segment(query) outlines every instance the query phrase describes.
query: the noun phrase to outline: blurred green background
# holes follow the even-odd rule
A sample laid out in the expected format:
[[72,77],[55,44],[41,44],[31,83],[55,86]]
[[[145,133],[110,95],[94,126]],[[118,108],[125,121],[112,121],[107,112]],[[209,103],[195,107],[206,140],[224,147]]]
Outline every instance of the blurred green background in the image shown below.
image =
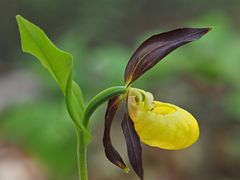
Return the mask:
[[[151,91],[157,99],[179,105],[190,111],[198,120],[201,130],[201,135],[199,141],[188,149],[177,151],[169,151],[153,148],[143,145],[143,157],[146,180],[240,180],[240,40],[240,1],[236,0],[227,1],[223,0],[202,1],[182,0],[163,1],[135,0],[104,0],[100,1],[94,0],[83,1],[79,0],[0,0],[0,180],[72,180],[77,179],[76,142],[74,127],[66,111],[62,95],[56,84],[35,58],[21,52],[19,35],[15,19],[16,14],[20,14],[41,27],[58,46],[74,55],[74,77],[81,86],[87,101],[102,89],[115,85],[122,85],[124,69],[131,55],[140,43],[151,35],[183,26],[198,27],[214,26],[214,30],[198,41],[187,45],[175,51],[137,81],[134,85],[147,91]],[[91,180],[136,180],[137,176],[131,171],[129,175],[125,174],[107,160],[104,154],[102,142],[105,104],[94,115],[91,121],[94,138],[89,150],[89,174]],[[126,148],[120,125],[122,114],[121,109],[116,117],[112,132],[113,142],[127,161]]]

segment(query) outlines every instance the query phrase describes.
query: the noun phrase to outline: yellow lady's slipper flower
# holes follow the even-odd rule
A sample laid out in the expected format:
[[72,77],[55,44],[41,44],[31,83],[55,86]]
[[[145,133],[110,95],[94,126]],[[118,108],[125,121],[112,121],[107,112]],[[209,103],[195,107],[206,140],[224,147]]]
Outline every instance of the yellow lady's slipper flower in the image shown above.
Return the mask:
[[131,118],[134,123],[135,129],[142,142],[148,145],[165,149],[172,150],[182,149],[187,147],[191,145],[198,139],[199,135],[199,128],[196,120],[190,113],[183,109],[175,105],[161,102],[153,100],[152,94],[139,89],[131,88],[128,95],[128,111]]
[[193,144],[199,138],[199,128],[196,120],[189,112],[175,105],[163,102],[155,101],[151,93],[138,89],[129,87],[132,83],[148,70],[150,69],[171,52],[175,49],[183,45],[196,40],[200,38],[210,30],[210,28],[181,28],[153,36],[143,42],[131,57],[126,67],[124,76],[125,84],[128,89],[128,93],[123,96],[118,96],[111,99],[108,103],[107,111],[105,115],[105,127],[103,140],[106,156],[112,163],[121,168],[126,172],[129,172],[128,168],[117,151],[113,146],[111,141],[110,134],[111,125],[115,114],[122,99],[126,96],[127,105],[126,112],[122,123],[122,127],[127,146],[129,160],[134,170],[141,179],[143,179],[142,157],[141,142],[151,146],[172,150],[183,149]]

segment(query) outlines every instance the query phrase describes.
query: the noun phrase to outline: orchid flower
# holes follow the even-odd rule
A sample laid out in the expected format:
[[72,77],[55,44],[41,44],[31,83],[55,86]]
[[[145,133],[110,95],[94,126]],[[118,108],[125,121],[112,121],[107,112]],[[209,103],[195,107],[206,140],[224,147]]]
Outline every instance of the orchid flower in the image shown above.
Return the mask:
[[129,169],[125,164],[120,155],[113,146],[111,141],[110,132],[113,119],[121,101],[125,99],[126,103],[126,111],[122,123],[122,128],[126,141],[129,160],[134,170],[139,177],[143,179],[141,142],[150,146],[171,150],[183,149],[193,144],[199,138],[199,128],[196,119],[187,111],[175,105],[154,100],[153,94],[137,88],[132,88],[132,83],[148,70],[150,69],[171,52],[175,49],[185,44],[199,39],[211,29],[209,28],[184,28],[178,29],[153,36],[143,42],[130,59],[126,67],[124,76],[125,86],[117,86],[108,88],[102,91],[95,96],[87,103],[85,103],[81,87],[73,78],[72,74],[73,68],[73,55],[57,48],[51,40],[47,36],[42,29],[21,16],[16,16],[19,28],[21,40],[22,50],[36,57],[44,68],[46,68],[50,74],[59,86],[65,99],[66,108],[75,127],[77,138],[77,155],[79,178],[81,180],[88,180],[87,161],[87,154],[88,146],[91,140],[91,134],[89,122],[91,116],[98,107],[108,100],[107,110],[105,116],[105,125],[103,141],[106,155],[111,162],[128,173]]
[[119,95],[109,100],[105,117],[105,127],[103,140],[106,156],[111,162],[128,173],[129,169],[125,164],[117,150],[113,147],[110,136],[110,131],[113,119],[122,99],[126,99],[126,110],[122,123],[122,128],[126,141],[129,160],[134,170],[141,180],[143,177],[141,142],[147,145],[169,150],[176,150],[185,148],[191,146],[199,138],[199,128],[196,119],[187,111],[175,105],[159,101],[155,101],[152,94],[143,90],[131,87],[132,83],[154,66],[168,54],[177,48],[188,43],[199,39],[211,29],[209,28],[182,28],[156,35],[151,37],[142,43],[132,56],[129,61],[126,67],[124,77],[125,85],[127,88],[127,92],[123,95]]

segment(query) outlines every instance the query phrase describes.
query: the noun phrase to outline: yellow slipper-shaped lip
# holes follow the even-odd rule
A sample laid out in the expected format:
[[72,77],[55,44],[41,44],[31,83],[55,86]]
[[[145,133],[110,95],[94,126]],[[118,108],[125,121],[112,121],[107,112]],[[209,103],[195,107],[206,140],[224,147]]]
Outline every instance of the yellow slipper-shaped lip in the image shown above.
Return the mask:
[[148,145],[165,149],[172,150],[182,149],[192,145],[198,139],[199,135],[199,128],[198,124],[196,120],[190,113],[183,109],[175,105],[167,103],[157,101],[153,101],[153,96],[148,92],[135,88],[131,88],[128,98],[128,111],[131,118],[134,123],[134,127],[142,142]]

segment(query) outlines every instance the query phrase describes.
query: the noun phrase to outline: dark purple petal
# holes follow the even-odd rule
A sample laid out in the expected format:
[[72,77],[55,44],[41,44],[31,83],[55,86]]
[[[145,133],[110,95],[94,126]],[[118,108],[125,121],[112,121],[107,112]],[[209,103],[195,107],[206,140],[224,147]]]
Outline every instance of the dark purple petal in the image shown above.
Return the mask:
[[118,152],[115,149],[112,144],[110,135],[110,131],[113,119],[118,108],[121,100],[120,101],[120,96],[118,96],[114,98],[110,100],[109,100],[106,113],[105,116],[105,125],[103,141],[106,156],[111,162],[125,171],[129,170],[128,169]]
[[132,121],[127,113],[126,112],[124,118],[122,122],[122,127],[126,142],[127,146],[128,156],[131,164],[134,170],[141,180],[143,180],[143,176],[142,159],[142,151],[139,137],[136,132],[134,126],[133,121]]
[[179,47],[190,42],[197,40],[200,38],[210,30],[212,29],[208,28],[181,28],[179,29],[178,29],[167,32],[152,36],[141,44],[140,46],[135,52],[130,59],[125,70],[125,83],[129,85],[130,83],[134,81],[138,78],[145,72],[151,68],[167,55],[174,50]]

